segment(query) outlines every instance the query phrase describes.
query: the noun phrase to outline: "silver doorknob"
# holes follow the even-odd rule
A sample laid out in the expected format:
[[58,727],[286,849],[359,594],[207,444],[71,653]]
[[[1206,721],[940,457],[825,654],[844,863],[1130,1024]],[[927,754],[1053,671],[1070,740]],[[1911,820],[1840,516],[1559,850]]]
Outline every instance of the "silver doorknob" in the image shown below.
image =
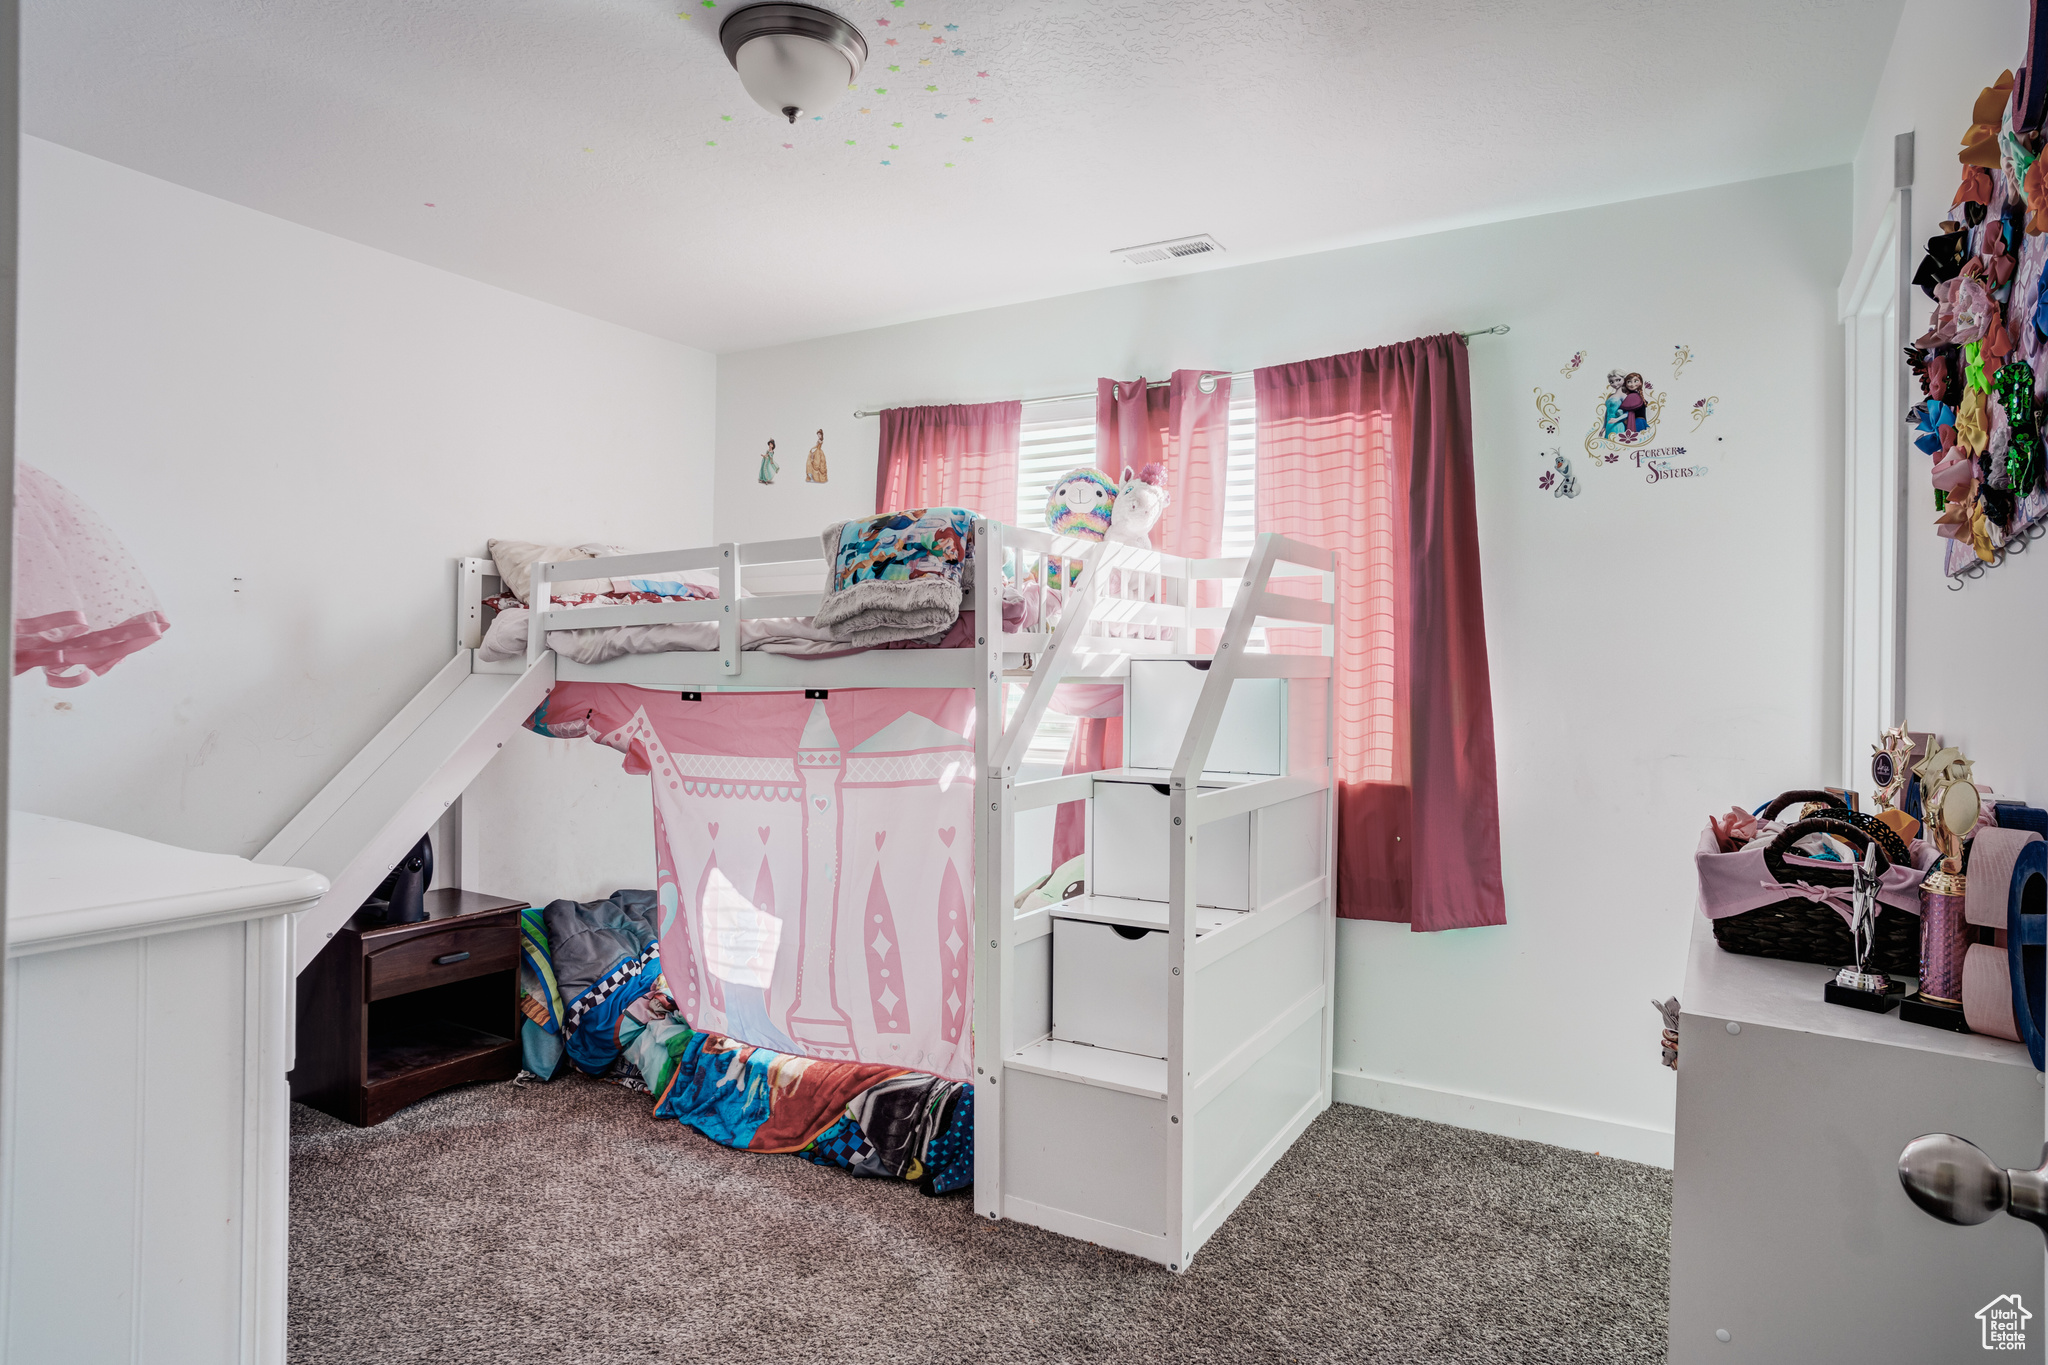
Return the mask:
[[1897,1170],[1903,1187],[1915,1204],[1935,1218],[1957,1225],[1977,1225],[1992,1218],[2001,1210],[2038,1226],[2048,1238],[2048,1146],[2044,1146],[2042,1166],[2031,1171],[2000,1168],[1974,1144],[1951,1134],[1928,1134],[1914,1139],[1902,1150]]

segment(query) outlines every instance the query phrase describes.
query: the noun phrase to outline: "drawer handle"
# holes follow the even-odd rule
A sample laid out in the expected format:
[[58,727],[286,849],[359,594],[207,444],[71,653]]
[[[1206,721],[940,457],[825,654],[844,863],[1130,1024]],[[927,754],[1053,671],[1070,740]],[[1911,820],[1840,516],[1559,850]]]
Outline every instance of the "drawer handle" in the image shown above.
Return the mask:
[[448,965],[466,960],[471,956],[470,952],[463,951],[444,955],[434,958],[434,965]]

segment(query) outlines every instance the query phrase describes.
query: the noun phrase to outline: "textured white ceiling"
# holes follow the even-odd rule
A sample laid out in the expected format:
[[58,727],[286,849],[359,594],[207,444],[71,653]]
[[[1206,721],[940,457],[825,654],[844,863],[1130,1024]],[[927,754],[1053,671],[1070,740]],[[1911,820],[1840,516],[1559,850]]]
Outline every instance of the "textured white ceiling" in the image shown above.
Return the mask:
[[669,338],[722,352],[1206,267],[1123,265],[1110,249],[1188,233],[1213,232],[1230,251],[1212,266],[1839,163],[1852,154],[1903,0],[1373,0],[1102,0],[872,0],[838,7],[864,31],[872,53],[857,90],[822,118],[790,128],[752,105],[717,47],[716,26],[734,0],[36,0],[25,3],[25,126],[31,134],[322,230]]

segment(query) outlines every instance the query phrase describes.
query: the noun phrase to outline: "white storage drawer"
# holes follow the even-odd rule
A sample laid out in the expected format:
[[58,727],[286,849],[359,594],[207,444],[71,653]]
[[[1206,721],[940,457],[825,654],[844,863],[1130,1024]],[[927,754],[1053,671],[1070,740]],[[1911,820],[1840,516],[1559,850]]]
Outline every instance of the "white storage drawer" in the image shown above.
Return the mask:
[[[1053,921],[1052,1036],[1056,1039],[1159,1058],[1167,1054],[1167,931],[1056,917]],[[1196,936],[1236,918],[1235,913],[1209,910],[1197,916]],[[1164,905],[1143,907],[1164,916]]]
[[[1164,902],[1169,896],[1168,877],[1171,821],[1170,797],[1164,785],[1139,782],[1098,782],[1091,805],[1089,892],[1097,895]],[[1251,909],[1249,871],[1250,814],[1243,814],[1202,826],[1197,857],[1196,904],[1238,910]]]
[[[1208,672],[1182,659],[1132,659],[1127,694],[1128,767],[1170,770],[1175,764]],[[1286,683],[1279,679],[1243,679],[1232,685],[1203,771],[1214,773],[1281,775],[1286,725]]]

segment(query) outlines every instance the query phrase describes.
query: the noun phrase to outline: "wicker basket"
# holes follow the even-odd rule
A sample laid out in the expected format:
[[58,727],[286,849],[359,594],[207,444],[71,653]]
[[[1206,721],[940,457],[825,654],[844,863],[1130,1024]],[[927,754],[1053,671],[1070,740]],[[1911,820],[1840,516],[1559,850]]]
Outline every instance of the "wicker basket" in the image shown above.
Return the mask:
[[[1720,947],[1729,952],[1838,967],[1855,962],[1854,942],[1846,921],[1831,905],[1794,895],[1781,901],[1713,921],[1713,932]],[[1818,887],[1849,887],[1854,879],[1849,867],[1787,866],[1784,851],[1809,834],[1823,832],[1836,836],[1862,851],[1875,841],[1879,848],[1880,875],[1890,864],[1885,842],[1849,818],[1851,813],[1844,809],[1796,822],[1781,833],[1764,852],[1766,865],[1778,883],[1804,882]],[[1880,904],[1868,968],[1889,975],[1917,977],[1919,970],[1920,918],[1896,907]],[[1789,793],[1779,800],[1788,805],[1792,799],[1817,799],[1813,793]]]
[[1829,807],[1818,817],[1841,821],[1853,825],[1879,841],[1881,855],[1890,865],[1911,864],[1911,855],[1905,842],[1896,831],[1870,814],[1850,809],[1842,797],[1824,790],[1799,790],[1783,793],[1762,810],[1762,819],[1775,820],[1783,811],[1795,803],[1819,804]]

